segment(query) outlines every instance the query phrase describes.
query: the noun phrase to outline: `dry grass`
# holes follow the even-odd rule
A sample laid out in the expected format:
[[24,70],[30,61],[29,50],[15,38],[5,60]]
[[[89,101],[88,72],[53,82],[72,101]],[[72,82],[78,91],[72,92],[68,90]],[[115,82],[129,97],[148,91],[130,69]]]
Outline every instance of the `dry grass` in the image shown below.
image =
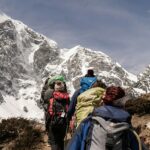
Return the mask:
[[9,119],[3,119],[1,123],[0,124],[0,146],[4,145],[7,143],[8,146],[10,142],[11,148],[9,149],[16,150],[25,150],[36,149],[36,147],[42,140],[42,133],[40,128],[36,128],[37,122],[24,119],[25,118],[13,118]]
[[141,115],[150,114],[150,94],[146,94],[144,95],[143,95],[136,99],[135,100],[131,100],[127,101],[125,106],[126,110],[132,114],[136,114]]

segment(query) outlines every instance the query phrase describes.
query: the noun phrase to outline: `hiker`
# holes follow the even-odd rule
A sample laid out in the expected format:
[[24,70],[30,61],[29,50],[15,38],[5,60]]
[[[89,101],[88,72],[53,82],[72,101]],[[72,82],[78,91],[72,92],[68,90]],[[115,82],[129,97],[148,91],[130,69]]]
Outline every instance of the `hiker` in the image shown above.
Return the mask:
[[92,87],[81,94],[77,97],[77,101],[75,113],[76,119],[76,126],[78,126],[84,118],[85,119],[88,115],[88,114],[92,112],[94,108],[101,106],[102,104],[101,105],[102,98],[105,92],[106,86],[102,81],[98,81],[98,79],[92,86]]
[[49,116],[48,111],[49,100],[52,96],[52,94],[54,90],[54,85],[55,81],[62,81],[64,86],[64,91],[67,92],[66,85],[64,81],[64,77],[60,75],[57,75],[53,77],[49,76],[45,81],[44,85],[42,89],[40,102],[42,105],[44,109],[45,123],[45,128],[47,132],[48,130],[48,125],[47,121],[49,120]]
[[67,118],[67,114],[70,101],[69,95],[67,92],[66,86],[64,83],[64,79],[63,81],[58,78],[55,78],[54,83],[54,89],[52,93],[51,97],[49,100],[48,113],[49,117],[47,121],[48,133],[48,141],[51,146],[51,149],[54,150],[64,150],[64,136],[65,138],[68,123]]
[[87,71],[86,75],[80,79],[80,95],[82,93],[91,87],[94,82],[95,84],[96,78],[94,74],[94,70],[91,68],[90,67]]
[[130,150],[145,150],[146,148],[147,147],[144,148],[140,141],[139,137],[133,129],[131,123],[131,115],[122,108],[114,106],[113,102],[118,99],[120,99],[125,96],[125,94],[124,90],[120,87],[111,86],[106,89],[106,92],[104,97],[103,98],[103,106],[101,106],[95,109],[87,118],[83,120],[77,129],[73,137],[68,144],[66,150]]
[[94,72],[92,68],[89,68],[87,71],[86,75],[80,79],[80,88],[75,91],[71,99],[71,102],[69,106],[68,115],[68,119],[71,120],[71,119],[74,114],[77,101],[77,97],[82,93],[90,88],[91,88],[91,87],[97,80],[97,79],[94,74]]
[[65,89],[66,91],[66,85],[64,81],[64,77],[60,75],[58,75],[51,77],[50,75],[45,81],[44,85],[42,89],[41,96],[41,100],[40,101],[44,109],[47,109],[48,101],[51,96],[52,91],[53,93],[54,87],[54,81],[58,80],[64,82]]

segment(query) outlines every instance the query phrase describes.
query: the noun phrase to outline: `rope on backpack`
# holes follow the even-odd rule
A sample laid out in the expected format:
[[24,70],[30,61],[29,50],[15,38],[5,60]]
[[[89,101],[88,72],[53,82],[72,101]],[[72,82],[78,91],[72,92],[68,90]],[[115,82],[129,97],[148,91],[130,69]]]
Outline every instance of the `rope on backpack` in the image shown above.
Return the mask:
[[139,150],[142,150],[142,146],[141,141],[138,135],[134,130],[130,129],[129,129],[135,136],[138,142]]

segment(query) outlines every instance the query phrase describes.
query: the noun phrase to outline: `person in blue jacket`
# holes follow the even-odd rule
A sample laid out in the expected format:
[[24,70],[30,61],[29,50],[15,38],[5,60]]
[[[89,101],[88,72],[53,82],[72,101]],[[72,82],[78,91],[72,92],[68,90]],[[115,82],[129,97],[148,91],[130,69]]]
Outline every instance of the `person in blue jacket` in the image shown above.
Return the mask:
[[[71,140],[69,142],[66,148],[66,150],[90,150],[92,145],[87,142],[87,137],[89,137],[89,133],[93,133],[90,131],[92,131],[90,127],[92,126],[92,122],[91,119],[93,116],[97,116],[102,118],[105,120],[110,120],[113,122],[126,122],[129,124],[131,124],[131,115],[121,107],[117,107],[114,105],[114,101],[120,99],[125,96],[125,92],[124,91],[121,87],[117,87],[111,86],[106,89],[106,93],[103,99],[103,101],[104,105],[97,108],[84,120],[81,123],[77,129]],[[143,143],[140,142],[136,135],[131,132],[130,132],[128,137],[127,140],[129,140],[130,144],[130,150],[148,150]],[[97,150],[99,149],[95,149],[93,150]],[[101,150],[103,150],[102,148]]]
[[89,68],[91,69],[88,69],[86,75],[80,79],[80,88],[75,91],[71,99],[70,105],[69,106],[68,115],[68,119],[70,120],[74,114],[76,105],[77,103],[77,97],[82,93],[92,87],[92,86],[97,80],[96,75],[95,77],[93,69]]

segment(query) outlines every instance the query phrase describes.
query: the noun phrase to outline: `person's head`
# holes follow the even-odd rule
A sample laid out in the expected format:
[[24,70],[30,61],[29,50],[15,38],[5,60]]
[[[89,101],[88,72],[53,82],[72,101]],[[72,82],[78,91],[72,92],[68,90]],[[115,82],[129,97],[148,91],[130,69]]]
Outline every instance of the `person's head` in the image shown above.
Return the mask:
[[92,69],[88,69],[90,70],[87,70],[87,74],[91,76],[95,75],[94,74],[94,71]]
[[107,88],[106,91],[105,96],[104,94],[103,100],[104,104],[113,104],[113,100],[114,101],[121,98],[125,96],[125,92],[121,87],[111,86]]
[[60,90],[64,89],[65,83],[64,77],[60,75],[57,75],[53,77],[48,80],[48,84],[52,89],[56,89],[57,91]]
[[54,85],[54,90],[57,91],[65,91],[65,83],[63,81],[59,80],[55,80]]
[[88,68],[87,72],[85,76],[88,77],[94,77],[95,75],[94,76],[94,72],[93,68]]

